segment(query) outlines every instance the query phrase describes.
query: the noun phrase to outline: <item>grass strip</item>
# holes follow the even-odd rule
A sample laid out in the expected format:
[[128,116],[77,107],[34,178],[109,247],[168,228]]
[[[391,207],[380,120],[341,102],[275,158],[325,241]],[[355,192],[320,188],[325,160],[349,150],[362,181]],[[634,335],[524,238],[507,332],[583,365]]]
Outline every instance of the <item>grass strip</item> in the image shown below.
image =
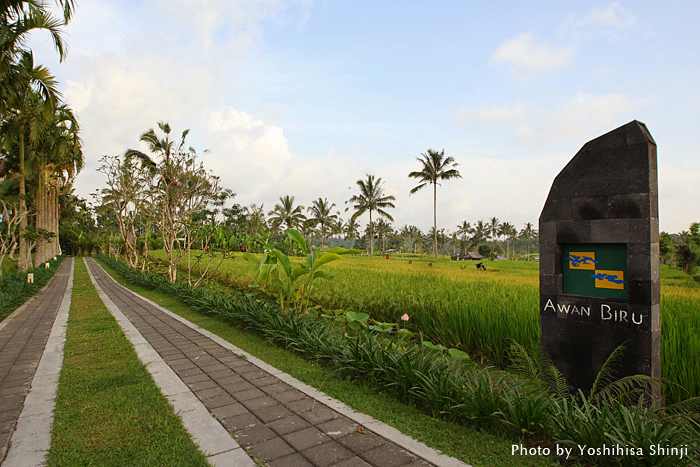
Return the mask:
[[276,346],[257,336],[230,325],[215,317],[203,315],[169,295],[126,283],[118,272],[100,262],[107,272],[124,286],[198,325],[216,334],[240,348],[285,372],[362,412],[395,427],[402,432],[432,447],[477,467],[554,466],[559,465],[545,457],[511,456],[511,447],[518,441],[509,440],[483,432],[475,428],[451,423],[423,414],[419,410],[396,401],[390,396],[350,378],[345,378],[314,362],[308,361],[289,351]]
[[84,262],[78,258],[75,263],[75,276],[64,353],[64,361],[59,381],[51,443],[48,459],[49,466],[90,466],[94,465],[127,466],[151,466],[156,465],[207,466],[206,459],[193,442],[166,399],[160,392],[116,321],[103,304],[89,278]]

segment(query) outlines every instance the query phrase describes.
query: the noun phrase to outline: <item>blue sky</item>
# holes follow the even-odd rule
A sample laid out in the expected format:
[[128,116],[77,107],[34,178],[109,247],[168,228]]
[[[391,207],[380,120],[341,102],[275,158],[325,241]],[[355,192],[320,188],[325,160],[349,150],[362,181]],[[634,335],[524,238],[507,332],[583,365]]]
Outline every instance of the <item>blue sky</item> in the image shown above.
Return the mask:
[[384,190],[396,197],[395,228],[411,223],[427,230],[432,224],[432,197],[429,191],[408,195],[415,182],[406,174],[421,167],[415,158],[432,147],[456,158],[464,179],[447,182],[438,189],[438,226],[453,231],[458,223],[496,217],[520,227],[538,218],[554,177],[585,142],[634,119],[645,122],[658,144],[661,229],[676,233],[700,218],[700,132],[696,129],[700,110],[699,5],[695,2],[546,2],[272,1],[155,0],[139,1],[96,0],[80,2],[74,20],[66,28],[70,49],[67,59],[59,65],[45,36],[36,35],[31,43],[39,61],[48,65],[62,83],[62,90],[81,120],[87,165],[76,184],[83,197],[102,185],[101,175],[95,172],[100,157],[138,146],[138,135],[165,119],[178,131],[191,128],[189,142],[200,151],[209,150],[203,161],[238,195],[235,202],[263,204],[268,211],[287,193],[307,207],[317,197],[326,197],[342,211],[358,180],[368,172],[384,179]]

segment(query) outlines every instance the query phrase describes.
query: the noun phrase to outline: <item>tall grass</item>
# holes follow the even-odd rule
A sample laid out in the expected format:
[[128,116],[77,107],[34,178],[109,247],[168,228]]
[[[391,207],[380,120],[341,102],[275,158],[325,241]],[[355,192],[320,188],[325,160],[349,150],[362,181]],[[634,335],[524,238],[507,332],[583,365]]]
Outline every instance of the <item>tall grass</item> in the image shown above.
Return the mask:
[[[326,266],[327,271],[335,277],[333,281],[316,281],[316,302],[325,308],[367,312],[374,320],[397,323],[404,313],[409,314],[408,329],[422,333],[425,339],[467,351],[473,357],[504,368],[509,362],[509,350],[513,341],[532,351],[539,346],[539,292],[538,263],[515,261],[485,262],[487,271],[478,271],[472,262],[441,261],[437,262],[375,259],[363,257],[349,257]],[[665,266],[662,270],[661,342],[662,376],[671,382],[666,395],[670,402],[700,395],[700,371],[697,364],[700,359],[700,290],[691,278]],[[255,265],[237,256],[224,262],[215,279],[227,285],[244,288],[252,281]],[[153,258],[164,258],[163,252],[153,252]]]
[[687,397],[700,395],[700,319],[700,290],[696,289],[676,287],[668,287],[662,290],[661,307],[661,346],[662,376],[673,383],[667,390],[666,396],[672,401],[682,400]]

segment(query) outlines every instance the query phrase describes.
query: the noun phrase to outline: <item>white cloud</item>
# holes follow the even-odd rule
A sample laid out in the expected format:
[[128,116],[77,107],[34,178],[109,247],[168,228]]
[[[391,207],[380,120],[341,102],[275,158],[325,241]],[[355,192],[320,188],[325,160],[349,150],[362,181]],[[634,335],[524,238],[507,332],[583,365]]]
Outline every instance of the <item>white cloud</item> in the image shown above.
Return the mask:
[[504,41],[491,58],[491,62],[497,64],[505,63],[511,65],[511,75],[518,80],[526,80],[536,75],[559,70],[566,67],[572,62],[576,50],[576,46],[558,47],[543,42],[537,43],[533,38],[532,32],[528,32]]
[[566,18],[559,27],[559,35],[563,35],[573,31],[600,32],[612,32],[628,28],[636,24],[636,17],[624,9],[618,0],[602,8],[596,7],[587,15],[579,20],[575,13]]
[[69,80],[68,79],[66,89],[63,93],[64,99],[74,112],[80,112],[88,106],[92,97],[92,91],[91,87],[85,84]]
[[309,0],[247,0],[222,2],[217,0],[154,0],[153,4],[164,12],[167,18],[177,26],[188,31],[190,36],[196,39],[205,53],[215,48],[224,48],[230,52],[225,57],[231,60],[231,54],[237,57],[242,57],[253,48],[261,43],[264,37],[260,22],[266,19],[273,19],[279,23],[284,23],[289,20],[282,14],[287,8],[296,7],[300,9],[299,16],[303,24],[309,17],[313,2]]
[[[208,118],[208,127],[210,134],[218,144],[218,154],[214,156],[219,163],[223,175],[228,171],[224,168],[239,170],[243,167],[254,169],[265,176],[259,178],[264,182],[279,182],[284,174],[285,164],[291,159],[292,155],[282,127],[274,125],[269,125],[260,120],[256,120],[251,114],[230,107],[225,110],[211,112]],[[231,156],[235,156],[236,162],[233,162]]]
[[[659,211],[660,229],[670,232],[678,232],[688,229],[690,223],[700,221],[700,210],[696,201],[700,198],[700,157],[695,157],[675,166],[660,162],[658,167],[659,185]],[[659,161],[663,161],[663,152],[659,156]]]
[[512,123],[518,121],[532,113],[533,109],[520,101],[514,104],[510,103],[500,106],[497,105],[490,108],[481,107],[479,108],[464,108],[459,110],[454,114],[453,119],[457,125],[465,125],[474,123],[489,126],[505,123]]
[[518,143],[540,144],[545,145],[552,142],[579,140],[592,136],[604,130],[609,130],[617,124],[622,125],[632,118],[632,114],[642,106],[643,102],[621,94],[611,94],[596,96],[582,94],[552,110],[522,103],[510,104],[490,108],[460,109],[454,116],[455,123],[463,125],[480,125],[489,127],[497,123],[511,127],[514,141]]

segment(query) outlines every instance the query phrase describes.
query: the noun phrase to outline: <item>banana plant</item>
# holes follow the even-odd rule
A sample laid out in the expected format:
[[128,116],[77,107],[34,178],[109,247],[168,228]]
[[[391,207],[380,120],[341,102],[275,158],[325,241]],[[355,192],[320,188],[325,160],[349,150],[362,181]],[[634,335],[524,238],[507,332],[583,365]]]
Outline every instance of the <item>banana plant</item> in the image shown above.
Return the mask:
[[283,316],[287,317],[290,313],[294,313],[298,316],[305,315],[309,307],[310,299],[315,291],[314,280],[318,278],[332,280],[332,276],[319,269],[329,263],[341,259],[343,254],[358,254],[358,250],[339,248],[334,248],[317,258],[313,251],[314,247],[309,247],[305,238],[296,229],[287,229],[285,232],[292,241],[296,242],[306,260],[304,264],[293,263],[288,256],[278,249],[265,245],[261,259],[250,253],[244,253],[244,258],[258,265],[254,278],[257,283],[250,287],[259,287],[260,283],[269,284],[273,293],[279,300]]

